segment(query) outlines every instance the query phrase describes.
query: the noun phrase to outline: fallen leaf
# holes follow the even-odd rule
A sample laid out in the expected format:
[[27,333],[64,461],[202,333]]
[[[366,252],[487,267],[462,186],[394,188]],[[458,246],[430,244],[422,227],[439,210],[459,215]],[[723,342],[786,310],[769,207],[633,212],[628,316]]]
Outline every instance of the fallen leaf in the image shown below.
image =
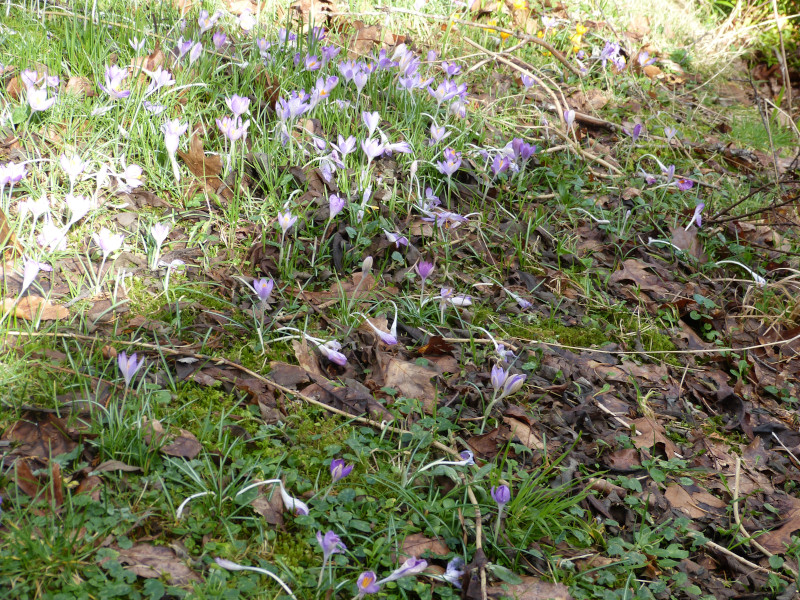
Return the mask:
[[432,413],[436,407],[437,391],[430,379],[438,374],[435,370],[427,366],[423,366],[390,356],[383,366],[383,372],[384,386],[396,389],[399,395],[405,398],[419,400],[427,413]]
[[669,501],[672,507],[679,509],[692,519],[699,519],[703,517],[724,515],[727,505],[725,502],[704,490],[700,489],[690,492],[682,486],[676,483],[668,486],[664,493],[665,498]]
[[676,450],[675,444],[667,437],[664,428],[659,424],[646,416],[638,419],[631,421],[631,425],[635,427],[637,435],[632,436],[632,442],[636,448],[650,448],[657,446],[664,450],[668,460],[675,456]]
[[628,259],[623,262],[622,268],[613,273],[609,279],[609,283],[617,283],[623,281],[632,281],[638,285],[642,290],[648,291],[652,291],[660,295],[667,295],[668,291],[660,277],[648,271],[649,265],[637,259]]
[[201,127],[197,126],[191,138],[189,152],[178,151],[178,155],[184,162],[192,173],[199,178],[208,191],[221,195],[224,199],[229,200],[233,197],[233,192],[219,177],[222,171],[222,161],[219,155],[205,156],[203,143],[200,137]]
[[793,537],[800,528],[800,501],[792,497],[793,508],[784,516],[780,526],[763,534],[759,535],[755,538],[760,544],[769,551],[776,554],[784,554],[793,543]]
[[92,473],[101,473],[111,471],[136,472],[142,471],[140,467],[128,465],[127,464],[117,460],[109,460],[102,463],[92,470]]
[[530,425],[524,423],[514,418],[504,417],[503,420],[509,427],[512,434],[518,438],[522,444],[531,449],[538,450],[542,450],[546,447],[544,444],[534,432]]
[[192,433],[185,430],[180,430],[182,434],[168,444],[160,449],[162,453],[170,456],[179,457],[191,460],[195,458],[202,450],[202,445]]
[[415,533],[407,536],[403,542],[402,549],[402,553],[407,557],[419,558],[426,554],[442,557],[447,556],[451,551],[444,542],[438,538],[431,539],[420,533]]
[[172,548],[139,543],[128,549],[120,549],[117,561],[138,576],[144,578],[160,578],[164,576],[172,586],[186,585],[192,582],[201,581],[200,577],[185,565]]
[[63,421],[53,414],[47,414],[43,415],[28,413],[23,420],[17,422],[1,436],[0,440],[12,442],[15,446],[13,455],[24,457],[32,457],[47,459],[71,452],[77,444],[65,434],[68,429]]
[[534,577],[527,576],[522,578],[522,583],[516,584],[504,584],[501,586],[493,586],[487,587],[487,594],[494,598],[508,598],[516,600],[572,600],[572,596],[569,593],[569,589],[566,585],[559,583],[552,583],[546,582]]
[[282,526],[284,522],[283,516],[284,506],[281,496],[274,490],[267,489],[266,493],[262,491],[259,495],[254,498],[250,503],[256,513],[262,516],[268,524],[278,527]]
[[42,321],[48,321],[66,319],[69,315],[69,311],[66,307],[49,303],[46,299],[39,296],[25,296],[15,306],[16,298],[6,298],[3,302],[3,308],[4,312],[9,312],[13,316],[30,321],[38,319]]
[[72,76],[68,81],[65,88],[65,93],[74,96],[78,98],[83,97],[92,97],[96,96],[92,81],[86,77],[78,76]]
[[[269,378],[276,383],[285,387],[296,388],[298,385],[310,382],[307,369],[301,366],[293,365],[278,361],[272,361],[270,364]],[[294,349],[297,353],[297,348]]]
[[705,263],[709,261],[703,249],[702,243],[698,237],[698,229],[693,226],[687,230],[682,227],[671,228],[671,242],[680,249],[685,251],[696,258],[701,263]]
[[4,251],[7,249],[11,251],[9,256],[6,258],[14,258],[23,254],[23,250],[17,239],[13,229],[10,225],[4,211],[0,208],[0,250]]

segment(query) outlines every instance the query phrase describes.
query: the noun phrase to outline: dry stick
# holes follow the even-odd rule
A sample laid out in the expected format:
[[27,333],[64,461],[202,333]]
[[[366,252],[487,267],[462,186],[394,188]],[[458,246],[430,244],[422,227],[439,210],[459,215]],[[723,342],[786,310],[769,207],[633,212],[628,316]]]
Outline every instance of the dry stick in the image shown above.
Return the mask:
[[475,28],[488,30],[499,33],[507,34],[512,37],[539,45],[548,50],[552,55],[575,75],[581,77],[582,73],[559,51],[549,43],[537,37],[490,25],[458,19],[452,18],[448,16],[423,13],[407,9],[382,6],[377,8],[378,12],[389,13],[407,14],[421,17],[433,20],[456,23]]
[[779,19],[779,14],[777,4],[777,0],[772,0],[772,5],[776,28],[778,33],[781,56],[781,60],[780,60],[784,84],[785,94],[789,113],[791,114],[792,108],[792,90],[787,60],[782,33],[782,28]]
[[[774,555],[754,539],[746,530],[740,518],[738,505],[741,464],[741,460],[738,454],[735,458],[735,476],[732,502],[735,522],[745,539],[743,541],[751,545],[768,557],[772,557]],[[792,573],[796,580],[798,576],[798,572],[785,561],[783,568]]]
[[[476,554],[484,555],[483,550],[483,533],[482,518],[478,503],[471,486],[467,485],[467,491],[468,497],[475,510]],[[482,600],[487,600],[486,571],[485,566],[482,561],[479,567],[479,571],[481,590],[481,596]],[[462,475],[463,479],[466,485],[466,477]]]

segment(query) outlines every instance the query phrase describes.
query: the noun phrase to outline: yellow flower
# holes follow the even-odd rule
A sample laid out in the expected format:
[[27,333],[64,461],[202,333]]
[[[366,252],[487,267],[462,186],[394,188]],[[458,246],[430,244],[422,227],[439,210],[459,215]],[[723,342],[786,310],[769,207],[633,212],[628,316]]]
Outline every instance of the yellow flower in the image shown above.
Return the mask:
[[506,40],[512,36],[509,34],[504,32],[500,32],[499,34],[501,38],[501,40],[505,41]]
[[574,51],[578,51],[576,50],[579,49],[582,42],[582,34],[576,33],[570,37],[570,41],[571,41],[573,45]]
[[513,8],[518,10],[522,10],[528,7],[527,6],[526,0],[514,0],[513,4]]
[[579,23],[577,24],[576,25],[576,34],[580,36],[581,36],[587,32],[587,28],[581,24]]
[[541,30],[540,29],[537,33],[537,37],[539,38],[543,38],[544,36],[544,32]]

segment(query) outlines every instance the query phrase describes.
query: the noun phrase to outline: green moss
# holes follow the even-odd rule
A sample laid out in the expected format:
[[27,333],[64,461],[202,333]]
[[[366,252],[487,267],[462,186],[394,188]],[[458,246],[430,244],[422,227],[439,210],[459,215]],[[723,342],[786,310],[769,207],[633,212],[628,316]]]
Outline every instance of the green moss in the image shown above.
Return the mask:
[[607,343],[611,339],[597,327],[588,326],[574,326],[570,327],[557,323],[542,325],[523,325],[509,326],[505,329],[510,335],[523,339],[531,339],[555,342],[568,346],[583,347],[590,347]]

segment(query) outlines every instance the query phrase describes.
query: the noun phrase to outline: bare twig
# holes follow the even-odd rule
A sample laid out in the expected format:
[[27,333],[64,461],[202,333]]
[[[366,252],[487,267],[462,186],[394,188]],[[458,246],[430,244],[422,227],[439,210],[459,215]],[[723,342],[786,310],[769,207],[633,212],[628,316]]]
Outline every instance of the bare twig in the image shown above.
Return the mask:
[[788,109],[790,115],[792,111],[792,90],[787,59],[786,54],[777,4],[777,0],[772,0],[773,13],[778,34],[781,56],[779,57],[783,78],[783,82]]

